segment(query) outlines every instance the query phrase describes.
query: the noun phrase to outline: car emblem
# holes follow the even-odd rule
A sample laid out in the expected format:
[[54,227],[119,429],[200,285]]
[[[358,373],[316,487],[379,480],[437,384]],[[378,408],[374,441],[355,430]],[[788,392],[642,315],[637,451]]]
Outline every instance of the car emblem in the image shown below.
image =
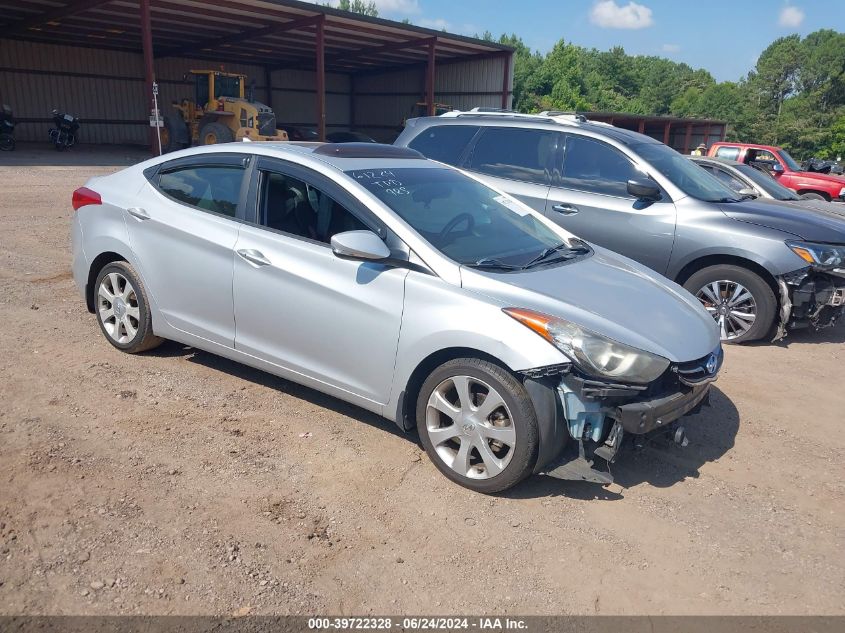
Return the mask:
[[707,373],[713,375],[716,371],[718,362],[715,354],[711,354],[708,359],[705,366]]

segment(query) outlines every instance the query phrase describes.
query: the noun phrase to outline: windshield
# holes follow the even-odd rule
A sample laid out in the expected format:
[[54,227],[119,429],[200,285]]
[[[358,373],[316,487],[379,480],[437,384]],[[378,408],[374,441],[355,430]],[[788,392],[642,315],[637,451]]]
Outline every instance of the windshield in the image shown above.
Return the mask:
[[740,164],[733,167],[744,176],[750,180],[759,188],[777,200],[798,200],[801,198],[791,190],[785,187],[776,181],[770,176],[762,171],[749,165],[744,164]]
[[789,153],[782,149],[778,153],[785,164],[786,164],[790,171],[803,171],[796,161],[793,159]]
[[227,97],[240,98],[240,77],[232,77],[221,75],[215,75],[215,86],[216,98],[223,97]]
[[461,264],[503,269],[518,268],[552,260],[559,247],[568,247],[557,233],[536,217],[524,206],[457,171],[444,168],[397,168],[393,169],[355,170],[346,172],[397,214],[434,247],[451,259]]
[[735,202],[740,200],[739,196],[711,174],[666,145],[660,144],[643,143],[634,147],[636,152],[676,186],[691,197],[708,202]]

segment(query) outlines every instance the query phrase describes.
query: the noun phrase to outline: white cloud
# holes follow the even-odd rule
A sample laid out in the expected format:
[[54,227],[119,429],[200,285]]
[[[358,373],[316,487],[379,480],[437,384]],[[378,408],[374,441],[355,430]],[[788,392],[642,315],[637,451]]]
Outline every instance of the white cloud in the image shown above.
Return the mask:
[[662,51],[668,53],[678,53],[681,49],[680,45],[676,44],[664,43],[661,48]]
[[778,22],[781,27],[796,28],[800,26],[804,20],[805,14],[803,10],[797,7],[791,6],[785,6],[780,13]]
[[626,29],[641,29],[653,25],[652,9],[632,1],[623,6],[618,4],[613,0],[600,0],[594,5],[590,15],[591,22],[603,28]]
[[474,24],[465,24],[459,25],[442,18],[432,19],[422,18],[414,22],[415,25],[435,30],[444,30],[451,33],[462,34],[466,35],[479,33],[480,31]]
[[418,26],[438,30],[444,30],[451,31],[453,27],[452,23],[442,18],[432,19],[423,18],[416,22]]

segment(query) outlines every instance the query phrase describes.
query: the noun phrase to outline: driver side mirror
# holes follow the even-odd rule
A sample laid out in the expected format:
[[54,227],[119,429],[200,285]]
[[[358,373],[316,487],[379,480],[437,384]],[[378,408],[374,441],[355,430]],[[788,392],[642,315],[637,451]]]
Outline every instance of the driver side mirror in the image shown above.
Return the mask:
[[778,175],[783,173],[785,171],[783,166],[779,163],[778,164],[777,162],[772,165],[771,170],[774,174]]
[[357,230],[335,234],[331,239],[331,247],[334,254],[339,257],[349,259],[365,261],[377,261],[384,260],[390,257],[391,253],[389,247],[374,232],[367,230]]
[[656,182],[649,178],[645,177],[641,178],[629,179],[627,182],[627,193],[641,200],[656,201],[661,198],[661,194],[660,189]]
[[756,198],[758,194],[756,190],[750,187],[745,187],[740,189],[737,193],[743,196],[752,196]]

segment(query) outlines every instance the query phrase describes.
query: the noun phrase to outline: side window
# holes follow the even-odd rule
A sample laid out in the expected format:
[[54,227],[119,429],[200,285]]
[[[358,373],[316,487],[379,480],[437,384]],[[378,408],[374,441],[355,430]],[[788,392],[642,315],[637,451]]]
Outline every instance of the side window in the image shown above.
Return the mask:
[[456,166],[464,149],[476,133],[478,128],[473,126],[444,125],[430,127],[417,136],[409,144],[410,148],[418,151],[428,158]]
[[728,147],[722,146],[717,148],[716,155],[717,157],[732,160],[736,160],[739,156],[740,152],[740,148],[736,147]]
[[334,234],[347,231],[369,228],[353,214],[326,194],[298,179],[275,172],[263,171],[260,174],[260,194],[259,199],[260,223],[266,227],[303,238],[329,243]]
[[733,191],[737,192],[748,187],[745,183],[729,173],[721,169],[714,169],[714,174],[721,182],[729,187]]
[[491,128],[485,128],[474,148],[470,168],[476,171],[497,177],[549,185],[549,173],[553,164],[559,134],[553,131],[511,128]]
[[566,149],[562,179],[562,186],[572,189],[621,197],[631,197],[627,192],[627,180],[634,178],[640,178],[644,175],[637,170],[629,159],[616,149],[604,143],[585,137],[569,135],[566,142]]
[[231,217],[236,216],[244,170],[238,166],[190,166],[162,173],[159,178],[158,187],[162,192],[175,199],[190,206]]

